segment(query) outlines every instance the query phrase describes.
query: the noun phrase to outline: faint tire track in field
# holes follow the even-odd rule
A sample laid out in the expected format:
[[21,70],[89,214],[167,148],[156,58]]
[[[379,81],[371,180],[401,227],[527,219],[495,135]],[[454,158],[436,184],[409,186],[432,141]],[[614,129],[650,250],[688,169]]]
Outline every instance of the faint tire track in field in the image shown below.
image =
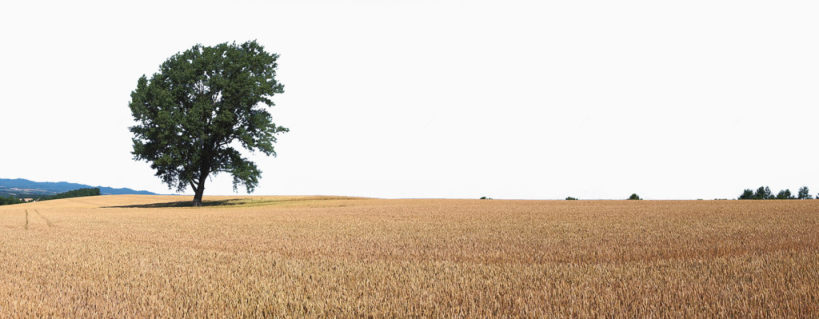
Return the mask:
[[54,227],[54,224],[47,218],[43,215],[37,210],[35,208],[34,212],[41,218],[45,221],[49,228],[50,227]]

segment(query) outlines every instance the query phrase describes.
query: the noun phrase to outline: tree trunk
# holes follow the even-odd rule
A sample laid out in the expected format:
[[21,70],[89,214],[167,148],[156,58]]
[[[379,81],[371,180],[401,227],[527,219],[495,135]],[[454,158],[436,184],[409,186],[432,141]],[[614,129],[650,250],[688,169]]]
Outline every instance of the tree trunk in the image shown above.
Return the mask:
[[202,199],[205,187],[205,183],[210,172],[208,168],[209,163],[204,163],[201,168],[200,173],[197,184],[195,185],[191,182],[195,195],[193,201],[193,206],[198,207],[202,206]]
[[200,189],[195,190],[195,195],[193,201],[193,206],[196,207],[200,207],[202,204],[202,200],[204,187],[198,188]]
[[195,195],[193,201],[193,205],[194,207],[198,207],[202,205],[202,200],[205,187],[204,185],[206,180],[207,175],[203,175],[200,179],[198,183],[194,189]]

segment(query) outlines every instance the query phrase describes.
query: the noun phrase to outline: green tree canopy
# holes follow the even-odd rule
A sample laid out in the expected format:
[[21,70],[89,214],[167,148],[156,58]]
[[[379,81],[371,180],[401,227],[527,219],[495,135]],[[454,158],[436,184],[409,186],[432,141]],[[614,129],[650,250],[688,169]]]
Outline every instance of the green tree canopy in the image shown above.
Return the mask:
[[274,106],[271,97],[284,92],[284,86],[275,79],[278,55],[268,53],[255,40],[241,44],[223,43],[211,47],[199,45],[172,56],[161,64],[159,72],[149,78],[143,75],[138,81],[136,89],[131,93],[130,109],[137,124],[131,127],[134,159],[148,161],[158,177],[171,188],[182,191],[190,186],[195,193],[193,204],[200,205],[207,177],[213,174],[224,173],[232,174],[234,191],[242,184],[249,193],[257,186],[261,172],[255,164],[240,153],[241,147],[252,152],[258,151],[270,156],[275,156],[274,144],[277,140],[275,135],[289,131],[284,127],[276,125],[266,107]]
[[768,186],[760,186],[754,194],[754,199],[761,200],[769,199],[773,199],[775,198]]
[[786,190],[782,190],[776,195],[776,199],[794,199],[789,189],[784,189]]
[[804,186],[800,188],[798,192],[798,199],[810,199],[812,198],[809,192],[809,188],[806,186]]
[[23,201],[17,198],[10,196],[6,197],[4,196],[0,196],[0,205],[7,205],[23,203]]

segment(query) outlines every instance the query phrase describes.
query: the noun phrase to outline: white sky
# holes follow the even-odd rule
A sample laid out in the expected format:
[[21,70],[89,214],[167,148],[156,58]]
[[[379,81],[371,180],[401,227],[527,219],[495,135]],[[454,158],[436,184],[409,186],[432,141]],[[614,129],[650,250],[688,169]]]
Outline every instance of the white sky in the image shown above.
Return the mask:
[[[268,51],[280,54],[279,80],[285,84],[285,94],[275,97],[274,119],[292,131],[280,137],[277,158],[253,157],[264,172],[256,194],[328,194],[385,197],[475,197],[553,199],[575,196],[582,199],[627,197],[633,191],[648,199],[734,198],[744,189],[768,184],[774,190],[810,185],[814,196],[819,189],[819,139],[816,122],[819,117],[819,2],[813,1],[704,1],[236,1],[230,2],[182,1],[26,2],[0,4],[0,177],[73,182],[170,193],[146,163],[131,160],[129,95],[141,75],[154,73],[166,58],[193,45],[257,39]],[[221,175],[208,182],[205,195],[233,194],[230,176]]]

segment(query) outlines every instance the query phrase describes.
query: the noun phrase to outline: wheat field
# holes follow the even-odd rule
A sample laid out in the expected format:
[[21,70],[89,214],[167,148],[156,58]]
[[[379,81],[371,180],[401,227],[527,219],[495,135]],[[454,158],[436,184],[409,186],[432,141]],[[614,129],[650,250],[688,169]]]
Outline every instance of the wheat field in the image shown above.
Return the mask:
[[206,197],[214,207],[177,207],[183,196],[125,196],[75,198],[0,207],[0,317],[103,317],[108,318],[143,317],[453,317],[470,318],[493,317],[819,317],[819,200],[761,201],[617,201],[395,200],[331,197]]

